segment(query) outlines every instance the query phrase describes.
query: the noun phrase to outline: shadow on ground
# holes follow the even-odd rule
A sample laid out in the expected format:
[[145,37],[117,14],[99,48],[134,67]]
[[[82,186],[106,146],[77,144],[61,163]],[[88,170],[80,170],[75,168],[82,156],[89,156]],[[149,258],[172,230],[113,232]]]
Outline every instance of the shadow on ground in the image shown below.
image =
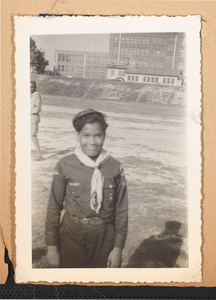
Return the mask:
[[181,227],[181,223],[176,221],[167,221],[165,224],[165,229],[162,233],[157,235],[153,235],[143,241],[140,245],[134,252],[130,259],[128,264],[124,267],[129,268],[169,268],[176,267],[175,265],[180,253],[182,242],[183,242],[182,237],[179,233]]

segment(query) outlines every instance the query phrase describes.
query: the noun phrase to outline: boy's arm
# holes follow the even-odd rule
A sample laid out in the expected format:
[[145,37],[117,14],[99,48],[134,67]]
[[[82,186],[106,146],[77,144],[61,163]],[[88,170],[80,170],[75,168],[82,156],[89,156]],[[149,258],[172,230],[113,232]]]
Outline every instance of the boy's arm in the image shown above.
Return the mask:
[[115,220],[114,224],[115,234],[114,247],[112,251],[110,253],[107,260],[107,267],[110,268],[117,268],[121,266],[122,255],[122,251],[124,247],[127,234],[128,220],[128,201],[127,188],[126,181],[123,168],[124,167],[120,166],[119,174],[117,178],[117,189],[116,202],[115,217],[114,215]]
[[115,236],[114,247],[122,250],[124,247],[127,234],[128,224],[128,200],[127,187],[126,180],[123,167],[120,164],[119,176],[118,174],[117,181],[117,192],[116,201],[115,220],[115,224],[114,222],[115,228]]
[[65,176],[62,173],[60,165],[59,166],[59,162],[56,167],[54,172],[52,184],[50,194],[47,210],[46,220],[45,233],[46,242],[47,246],[57,246],[58,244],[59,236],[58,236],[60,217],[60,213],[63,209],[63,203],[65,194],[66,182]]

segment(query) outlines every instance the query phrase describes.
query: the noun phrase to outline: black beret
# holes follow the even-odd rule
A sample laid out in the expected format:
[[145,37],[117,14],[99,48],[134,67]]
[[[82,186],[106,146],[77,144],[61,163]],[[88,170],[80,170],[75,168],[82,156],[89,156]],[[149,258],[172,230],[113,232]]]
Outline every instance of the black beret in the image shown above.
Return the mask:
[[94,113],[97,113],[101,115],[105,118],[105,114],[104,116],[101,112],[91,109],[88,109],[81,111],[77,114],[75,115],[72,121],[74,127],[74,125],[75,121],[81,117],[84,117],[82,116],[90,114]]

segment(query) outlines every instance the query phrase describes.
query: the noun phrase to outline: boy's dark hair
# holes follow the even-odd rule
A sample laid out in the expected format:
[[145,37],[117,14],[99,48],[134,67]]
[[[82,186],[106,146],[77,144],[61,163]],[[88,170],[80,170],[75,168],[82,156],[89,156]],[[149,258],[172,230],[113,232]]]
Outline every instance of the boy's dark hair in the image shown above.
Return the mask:
[[31,81],[30,84],[33,84],[36,89],[37,86],[35,81]]
[[106,116],[103,114],[97,111],[91,109],[87,109],[89,110],[82,111],[75,116],[73,120],[73,125],[77,132],[80,132],[85,124],[87,123],[90,124],[97,122],[98,122],[101,124],[102,130],[105,134],[106,129],[108,126],[108,124],[106,122]]

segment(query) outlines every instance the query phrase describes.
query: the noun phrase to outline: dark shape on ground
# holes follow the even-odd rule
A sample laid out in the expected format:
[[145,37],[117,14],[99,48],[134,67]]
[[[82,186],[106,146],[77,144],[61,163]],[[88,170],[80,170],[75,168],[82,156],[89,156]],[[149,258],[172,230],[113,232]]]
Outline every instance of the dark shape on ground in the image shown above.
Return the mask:
[[165,224],[165,229],[162,233],[157,235],[153,235],[143,241],[140,245],[134,252],[130,259],[129,263],[126,266],[126,268],[170,268],[175,267],[175,264],[180,253],[182,242],[182,236],[178,233],[181,227],[181,223],[176,221],[167,221]]

